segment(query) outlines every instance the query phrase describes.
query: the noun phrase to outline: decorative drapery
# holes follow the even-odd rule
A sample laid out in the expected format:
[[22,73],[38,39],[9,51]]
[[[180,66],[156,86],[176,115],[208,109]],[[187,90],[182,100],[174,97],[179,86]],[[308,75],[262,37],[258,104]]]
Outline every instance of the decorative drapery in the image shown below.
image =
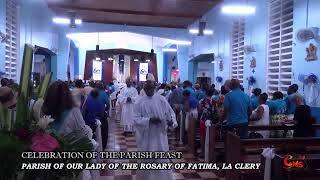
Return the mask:
[[126,55],[124,57],[124,77],[125,79],[129,77],[130,77],[130,70],[131,72],[130,67],[130,56]]
[[120,74],[119,69],[119,55],[114,55],[113,58],[114,59],[113,62],[113,76],[116,80],[116,81],[120,82],[120,77],[119,79],[118,74]]

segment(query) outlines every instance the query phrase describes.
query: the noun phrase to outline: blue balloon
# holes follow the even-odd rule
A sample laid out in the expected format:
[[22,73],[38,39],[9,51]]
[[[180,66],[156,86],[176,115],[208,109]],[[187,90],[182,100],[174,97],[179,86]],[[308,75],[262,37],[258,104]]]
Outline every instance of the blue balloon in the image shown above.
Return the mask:
[[255,77],[251,76],[248,78],[248,83],[250,86],[255,84],[256,82],[256,81]]
[[217,82],[220,83],[224,80],[223,79],[221,76],[217,76],[216,79]]

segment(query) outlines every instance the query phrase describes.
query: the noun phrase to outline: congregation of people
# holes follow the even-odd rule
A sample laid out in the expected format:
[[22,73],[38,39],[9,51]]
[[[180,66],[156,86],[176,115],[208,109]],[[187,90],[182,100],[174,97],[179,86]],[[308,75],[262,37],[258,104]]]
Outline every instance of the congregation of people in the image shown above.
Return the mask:
[[[286,96],[280,90],[268,95],[259,88],[252,89],[251,95],[247,95],[237,79],[226,80],[219,90],[216,89],[214,84],[197,83],[193,85],[190,81],[185,81],[181,83],[174,82],[170,83],[155,84],[155,92],[166,99],[175,113],[182,111],[192,115],[199,120],[200,134],[203,140],[205,128],[209,123],[214,124],[218,123],[226,125],[227,129],[234,131],[242,138],[247,138],[250,134],[248,131],[248,125],[263,125],[276,124],[291,120],[296,123],[297,129],[294,131],[293,136],[314,136],[314,132],[309,129],[314,120],[311,116],[310,107],[306,105],[303,96],[299,94],[298,84],[289,85]],[[74,108],[78,108],[81,112],[84,122],[95,132],[96,120],[102,121],[103,133],[107,139],[107,120],[110,110],[117,109],[117,115],[124,130],[125,135],[132,133],[133,129],[133,121],[134,105],[138,98],[146,95],[142,82],[135,82],[128,77],[125,84],[114,81],[107,84],[101,81],[89,81],[86,86],[82,80],[76,80],[73,82],[67,82],[57,81],[52,83],[48,91],[49,96],[45,99],[45,104],[49,104],[53,107],[48,107],[47,114],[58,119],[67,110]],[[0,80],[2,89],[7,88],[14,90],[14,83],[8,79],[4,78]],[[257,132],[263,137],[276,137],[276,135],[268,132]],[[187,132],[189,117],[191,116],[186,116],[185,129]],[[107,140],[104,140],[104,147]]]
[[[75,131],[82,132],[96,142],[96,127],[101,126],[102,149],[105,149],[108,141],[108,119],[112,110],[116,111],[116,119],[120,120],[120,124],[123,129],[125,136],[136,136],[138,151],[169,151],[167,132],[168,128],[173,129],[177,127],[184,129],[184,136],[188,137],[189,124],[194,118],[200,134],[200,157],[204,156],[205,148],[206,128],[214,124],[224,127],[226,131],[234,132],[242,139],[254,137],[258,138],[281,137],[276,131],[267,131],[249,132],[248,125],[263,125],[280,124],[290,122],[294,124],[295,128],[292,134],[287,135],[293,137],[310,137],[315,136],[312,126],[314,119],[311,115],[310,108],[299,93],[298,85],[294,84],[290,85],[286,95],[279,91],[269,94],[265,93],[259,88],[252,89],[251,95],[246,94],[238,79],[227,80],[218,90],[214,84],[198,83],[193,85],[190,81],[166,83],[160,84],[156,83],[152,74],[147,74],[147,82],[134,82],[131,78],[127,78],[125,83],[111,82],[107,84],[101,81],[89,81],[86,85],[81,79],[73,82],[55,81],[50,85],[42,107],[43,114],[51,116],[54,120],[52,126],[63,135]],[[140,171],[136,174],[143,179],[162,179],[166,177],[173,178],[169,171]],[[8,100],[5,96],[12,87],[9,80],[4,78],[1,82],[0,99],[2,104],[6,104]],[[179,113],[183,113],[184,121],[183,125],[176,117]],[[9,105],[14,108],[13,104]]]

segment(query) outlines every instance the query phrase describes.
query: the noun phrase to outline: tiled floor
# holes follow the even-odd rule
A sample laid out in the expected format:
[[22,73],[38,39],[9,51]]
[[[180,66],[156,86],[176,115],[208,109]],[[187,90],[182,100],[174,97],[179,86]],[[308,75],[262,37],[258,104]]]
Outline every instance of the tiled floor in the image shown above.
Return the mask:
[[[134,135],[133,134],[126,137],[123,135],[123,131],[120,125],[119,120],[114,119],[115,115],[115,111],[111,113],[111,118],[109,121],[109,137],[106,151],[136,151],[137,149]],[[224,178],[218,178],[214,173],[209,171],[183,170],[174,170],[174,176],[176,180],[183,179],[194,180],[198,179],[198,180],[202,179],[207,180],[221,180]],[[136,179],[135,175],[135,171],[125,170],[118,170],[112,171],[101,171],[101,180],[134,180]],[[169,140],[170,150],[177,150],[182,151],[183,147],[179,144],[174,135],[170,135],[169,132],[168,138]],[[191,154],[183,153],[183,159],[172,160],[175,162],[199,162],[204,160],[194,158]],[[112,160],[118,162],[134,162],[134,160]]]

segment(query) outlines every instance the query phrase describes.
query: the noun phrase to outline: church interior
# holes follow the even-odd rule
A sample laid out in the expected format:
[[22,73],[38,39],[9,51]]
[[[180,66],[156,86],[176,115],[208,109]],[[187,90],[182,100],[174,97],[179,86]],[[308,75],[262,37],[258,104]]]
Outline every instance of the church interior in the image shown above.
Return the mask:
[[[186,179],[223,180],[319,180],[320,168],[320,70],[319,51],[320,43],[320,0],[96,0],[0,0],[0,180],[48,179],[107,180],[178,180]],[[49,158],[24,158],[23,152],[54,152],[75,152],[182,152],[182,158],[145,158],[129,159],[74,158],[53,160]],[[58,170],[30,169],[23,167],[28,163],[60,163],[105,163],[109,164],[146,163],[173,164],[170,169],[86,169],[62,168]],[[187,163],[187,168],[175,168],[183,163]]]

